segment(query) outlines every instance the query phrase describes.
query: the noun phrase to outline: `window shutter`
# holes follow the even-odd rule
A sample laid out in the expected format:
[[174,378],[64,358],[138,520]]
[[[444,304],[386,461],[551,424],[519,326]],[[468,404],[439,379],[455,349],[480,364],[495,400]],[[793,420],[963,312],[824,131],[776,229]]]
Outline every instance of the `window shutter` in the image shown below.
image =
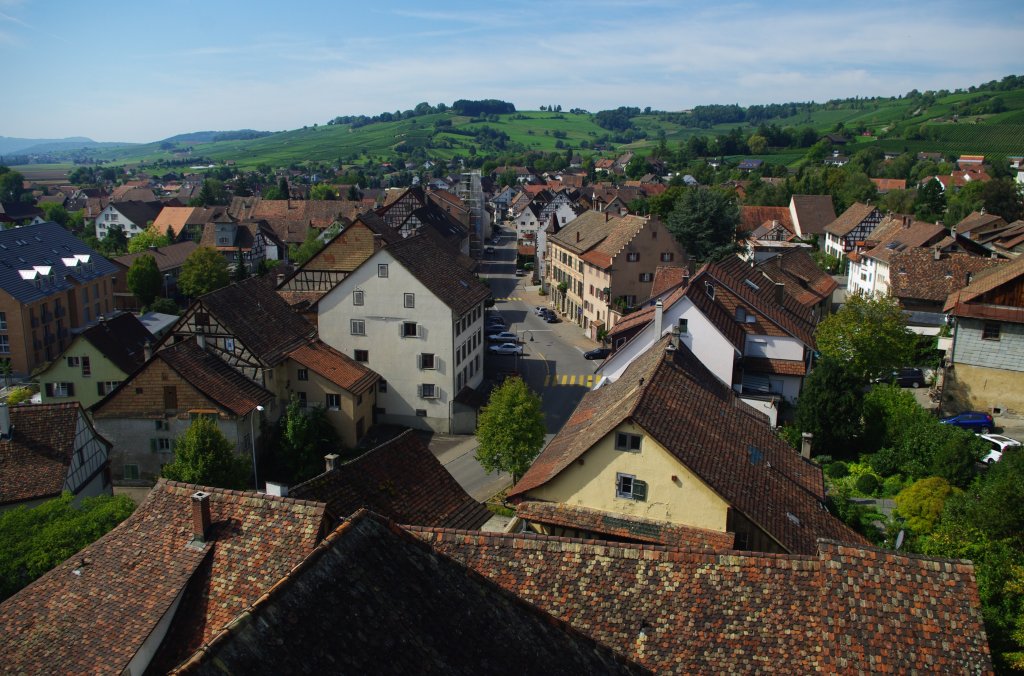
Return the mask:
[[45,393],[47,397],[53,397],[54,388],[52,383],[46,383],[45,386]]
[[423,369],[423,365],[422,354],[417,354],[416,356],[417,364],[417,368],[422,370]]
[[425,327],[422,325],[417,324],[416,329],[416,334],[418,338],[423,338],[425,334]]
[[103,390],[104,384],[103,382],[98,382],[97,385],[97,392],[98,396],[105,396],[105,394]]
[[417,385],[417,396],[421,398],[423,397],[423,386],[420,384],[421,385]]
[[74,383],[70,382],[66,384],[67,388],[67,395],[70,397],[74,396]]
[[634,479],[632,492],[634,500],[641,501],[646,501],[647,497],[647,491],[648,487],[646,482]]

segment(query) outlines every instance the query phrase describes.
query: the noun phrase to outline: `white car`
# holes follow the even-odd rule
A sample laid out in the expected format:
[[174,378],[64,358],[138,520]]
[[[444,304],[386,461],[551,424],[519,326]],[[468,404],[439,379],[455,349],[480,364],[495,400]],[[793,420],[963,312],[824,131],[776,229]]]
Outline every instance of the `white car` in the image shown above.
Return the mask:
[[494,354],[514,354],[523,355],[523,347],[524,346],[509,342],[498,345],[489,346],[489,351]]
[[504,331],[504,332],[488,335],[488,342],[505,343],[518,343],[518,335],[512,332]]
[[543,317],[549,310],[549,308],[542,306],[535,306],[533,311],[536,316]]
[[987,455],[981,460],[988,464],[998,462],[1001,458],[1003,453],[1010,449],[1019,449],[1021,446],[1021,442],[1011,438],[996,434],[978,434],[977,436],[985,440],[989,444],[991,449]]

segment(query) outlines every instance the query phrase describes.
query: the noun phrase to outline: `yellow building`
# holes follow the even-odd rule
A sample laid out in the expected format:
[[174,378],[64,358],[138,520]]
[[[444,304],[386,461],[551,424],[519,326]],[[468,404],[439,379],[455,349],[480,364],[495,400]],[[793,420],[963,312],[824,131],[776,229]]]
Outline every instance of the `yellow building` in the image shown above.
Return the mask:
[[587,536],[644,539],[621,533],[619,519],[638,524],[663,524],[678,529],[732,535],[735,548],[784,553],[813,553],[819,537],[862,544],[867,542],[826,511],[822,471],[783,442],[769,427],[767,418],[740,401],[736,394],[701,365],[688,349],[666,337],[635,360],[615,382],[587,393],[569,420],[508,495],[522,506],[521,514],[535,531],[549,533],[572,526],[565,519],[542,515],[530,502],[548,503],[548,512],[588,510],[606,515],[603,520],[590,518],[576,530]]

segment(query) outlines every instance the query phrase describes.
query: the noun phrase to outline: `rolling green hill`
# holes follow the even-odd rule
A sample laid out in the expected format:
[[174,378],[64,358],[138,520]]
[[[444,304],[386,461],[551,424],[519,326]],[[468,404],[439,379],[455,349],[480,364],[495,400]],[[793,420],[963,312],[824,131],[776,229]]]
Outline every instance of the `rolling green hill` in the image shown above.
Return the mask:
[[[617,153],[627,148],[643,152],[663,141],[673,147],[695,136],[717,136],[738,129],[745,139],[762,124],[785,128],[812,127],[817,134],[832,131],[840,125],[846,135],[855,137],[857,149],[876,144],[885,150],[933,150],[947,153],[1024,154],[1024,79],[1013,76],[966,91],[912,93],[900,98],[850,99],[820,104],[796,104],[794,114],[749,122],[735,119],[717,124],[688,124],[686,113],[652,112],[631,116],[629,134],[600,127],[594,114],[529,110],[474,119],[448,111],[425,114],[396,121],[349,124],[316,125],[246,140],[204,141],[208,137],[184,135],[152,144],[82,149],[74,157],[118,164],[165,161],[178,164],[233,161],[242,169],[265,163],[275,167],[310,161],[353,163],[371,161],[392,161],[401,157],[444,159],[460,156],[494,156],[504,153],[544,152]],[[778,164],[793,164],[802,158],[802,150],[791,148],[770,148],[757,156]]]

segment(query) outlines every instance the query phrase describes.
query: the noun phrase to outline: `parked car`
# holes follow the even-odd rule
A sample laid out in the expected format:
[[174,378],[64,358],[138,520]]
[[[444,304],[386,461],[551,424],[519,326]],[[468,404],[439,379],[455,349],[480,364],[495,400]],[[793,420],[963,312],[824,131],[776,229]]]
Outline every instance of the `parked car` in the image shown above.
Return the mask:
[[542,317],[548,312],[550,312],[549,308],[542,306],[536,306],[534,309],[534,314],[538,316]]
[[488,342],[504,343],[509,342],[518,343],[518,337],[516,333],[505,331],[499,333],[488,335]]
[[485,249],[485,254],[488,255],[492,255],[496,252],[493,246],[487,246]]
[[995,427],[993,418],[989,413],[973,411],[966,411],[940,420],[941,423],[948,424],[986,434],[992,431]]
[[606,347],[600,347],[588,351],[583,354],[584,358],[588,360],[603,360],[611,353],[611,349]]
[[901,387],[908,387],[917,388],[926,386],[926,382],[924,373],[921,368],[905,367],[892,371],[889,373],[875,378],[872,382],[879,383],[893,383]]
[[547,323],[557,323],[561,321],[558,316],[554,313],[545,313],[541,318]]
[[992,434],[977,434],[978,437],[985,440],[990,446],[990,452],[981,460],[986,463],[991,464],[1000,460],[1005,452],[1011,449],[1018,450],[1021,446],[1021,442],[1011,438],[1002,435]]
[[520,277],[521,277],[525,276],[525,272],[523,269],[517,268],[515,271],[515,276]]
[[499,316],[491,316],[486,319],[485,324],[487,327],[494,326],[500,326],[504,331],[504,327],[508,325],[503,318]]
[[522,355],[523,351],[523,346],[510,342],[494,345],[489,347],[489,351],[494,354],[517,354]]

